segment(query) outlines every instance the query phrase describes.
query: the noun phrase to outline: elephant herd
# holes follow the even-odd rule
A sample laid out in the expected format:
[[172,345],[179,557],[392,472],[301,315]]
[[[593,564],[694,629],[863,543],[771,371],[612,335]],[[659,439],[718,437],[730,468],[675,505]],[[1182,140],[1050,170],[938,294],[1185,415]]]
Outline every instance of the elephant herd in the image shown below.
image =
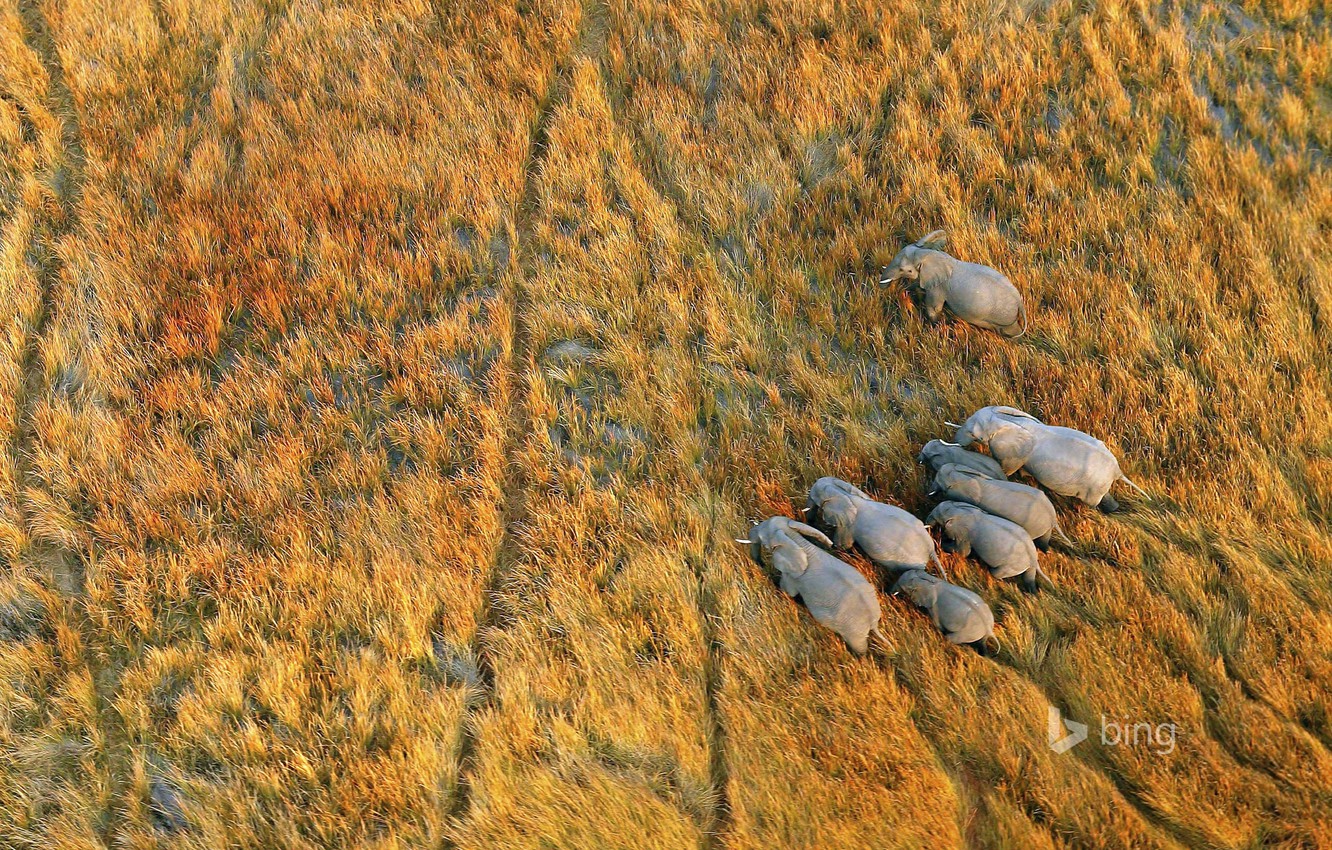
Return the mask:
[[[783,593],[801,599],[816,621],[838,633],[856,655],[867,652],[871,636],[883,640],[878,628],[881,615],[876,589],[859,571],[833,553],[857,549],[893,579],[892,595],[904,595],[929,615],[934,626],[953,644],[975,644],[981,652],[996,644],[992,611],[978,594],[949,582],[929,529],[938,527],[945,551],[977,558],[996,579],[1018,579],[1027,591],[1038,591],[1040,578],[1053,585],[1041,568],[1037,551],[1048,551],[1055,534],[1068,543],[1051,500],[1042,489],[1007,479],[1021,470],[1052,494],[1070,497],[1109,513],[1119,508],[1109,491],[1119,480],[1147,495],[1122,473],[1117,460],[1103,442],[1075,429],[1048,425],[1016,407],[992,406],[978,410],[956,429],[955,442],[932,440],[921,449],[917,460],[931,469],[930,495],[940,500],[924,522],[901,508],[878,501],[851,483],[832,477],[819,478],[809,490],[804,522],[778,515],[757,523],[740,543],[749,545],[753,558],[775,573]],[[926,246],[943,234],[937,231],[897,253],[884,282],[901,277],[916,281],[924,293],[927,315],[936,319],[944,307],[971,323],[1013,337],[1025,330],[1026,314],[1016,288],[998,271],[959,261]]]

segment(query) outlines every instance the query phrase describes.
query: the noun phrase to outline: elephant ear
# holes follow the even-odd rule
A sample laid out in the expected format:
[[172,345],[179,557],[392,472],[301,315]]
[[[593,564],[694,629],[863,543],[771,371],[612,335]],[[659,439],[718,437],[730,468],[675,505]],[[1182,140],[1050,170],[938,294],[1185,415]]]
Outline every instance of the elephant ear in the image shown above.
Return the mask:
[[937,584],[931,582],[915,581],[903,589],[915,605],[924,609],[932,609],[937,605],[938,589]]
[[946,240],[946,235],[944,230],[940,229],[931,232],[917,240],[915,245],[922,248],[931,247],[937,248],[942,246]]
[[997,414],[1001,414],[1006,416],[1029,419],[1033,421],[1040,422],[1040,420],[1026,412],[1016,408],[1008,406],[997,406],[992,410]]
[[957,554],[963,557],[969,556],[972,550],[971,543],[968,537],[949,534],[944,538],[943,548],[946,553]]
[[869,495],[856,486],[848,482],[840,481],[838,487],[841,491],[847,494],[856,496],[865,499],[872,499]]
[[989,440],[990,453],[1000,464],[1005,474],[1009,476],[1025,465],[1035,447],[1035,439],[1031,433],[1017,424],[1005,423],[996,430]]
[[852,548],[854,541],[853,528],[857,511],[854,504],[845,498],[835,498],[825,503],[820,510],[825,523],[833,528],[833,538],[836,548],[844,550]]
[[799,577],[808,569],[808,560],[806,552],[794,541],[788,540],[775,543],[771,551],[771,563],[783,576]]
[[789,520],[787,524],[790,529],[808,538],[818,541],[829,548],[833,548],[833,542],[824,534],[820,531],[804,523],[793,520]]

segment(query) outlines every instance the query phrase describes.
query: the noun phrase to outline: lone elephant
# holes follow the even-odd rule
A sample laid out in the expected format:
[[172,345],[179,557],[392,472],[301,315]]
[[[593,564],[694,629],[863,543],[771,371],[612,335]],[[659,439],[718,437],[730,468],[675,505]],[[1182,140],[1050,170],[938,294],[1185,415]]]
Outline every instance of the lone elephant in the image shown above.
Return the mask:
[[937,321],[945,309],[962,320],[978,327],[997,331],[1007,337],[1019,337],[1026,329],[1026,313],[1022,295],[1007,277],[993,268],[959,260],[932,246],[942,243],[945,232],[938,230],[901,249],[884,272],[881,285],[901,279],[913,282],[915,290],[923,295],[925,313],[930,321]]
[[789,597],[801,599],[816,621],[840,635],[854,653],[861,656],[867,652],[870,634],[883,639],[878,629],[881,613],[876,590],[863,575],[851,566],[823,549],[811,544],[810,538],[832,548],[832,542],[818,530],[801,522],[777,515],[753,526],[748,538],[736,541],[750,546],[752,556],[767,567],[776,570],[781,588]]
[[996,579],[1021,578],[1023,589],[1035,592],[1038,588],[1037,579],[1043,576],[1034,543],[1024,528],[1008,520],[987,513],[974,505],[953,501],[946,501],[939,504],[927,518],[927,524],[941,526],[946,542],[945,549],[965,556],[974,553]]
[[975,593],[919,570],[905,572],[892,587],[893,595],[904,595],[918,607],[927,612],[936,628],[953,644],[964,644],[994,642],[997,648],[998,641],[994,634],[994,616],[988,605]]
[[894,572],[911,569],[923,569],[932,562],[943,572],[930,532],[915,516],[900,508],[876,501],[851,483],[832,477],[824,477],[817,480],[810,490],[805,511],[811,520],[829,530],[837,548],[845,550],[858,545],[868,558],[877,565]]
[[1102,441],[1074,429],[1048,425],[1019,409],[1005,406],[992,406],[979,409],[957,429],[956,440],[961,446],[984,445],[1008,475],[1022,468],[1045,487],[1054,493],[1075,498],[1109,513],[1118,509],[1118,502],[1108,494],[1114,483],[1121,480],[1145,496],[1146,492],[1122,474],[1118,461]]

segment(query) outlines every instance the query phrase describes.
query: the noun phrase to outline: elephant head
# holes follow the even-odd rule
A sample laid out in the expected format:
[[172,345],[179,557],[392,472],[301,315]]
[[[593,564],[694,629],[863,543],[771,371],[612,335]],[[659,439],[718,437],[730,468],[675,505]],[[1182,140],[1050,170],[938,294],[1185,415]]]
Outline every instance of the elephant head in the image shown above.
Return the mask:
[[923,256],[931,253],[943,243],[945,234],[944,230],[936,230],[900,250],[891,263],[885,269],[880,282],[885,285],[899,279],[914,281],[918,279],[920,274],[920,262]]
[[926,518],[925,525],[930,528],[937,526],[943,530],[943,550],[967,556],[970,552],[971,542],[965,517],[981,510],[967,503],[952,501],[945,501],[938,504]]
[[859,508],[858,499],[869,499],[868,495],[849,483],[833,477],[825,477],[817,480],[811,489],[805,511],[816,516],[820,523],[832,529],[832,537],[838,549],[850,549],[854,544],[853,530]]
[[936,458],[943,456],[949,447],[957,447],[957,444],[935,439],[928,442],[923,446],[917,457],[917,462],[922,465],[933,464]]
[[968,447],[977,444],[988,448],[991,454],[1000,464],[1005,474],[1011,474],[1023,466],[1036,446],[1033,428],[1042,425],[1039,420],[1018,409],[1004,406],[991,406],[977,411],[961,425],[957,427],[956,440],[961,446]]
[[946,529],[949,522],[977,509],[973,506],[963,503],[952,501],[945,501],[936,506],[927,517],[925,523],[926,527],[942,527]]
[[894,585],[891,591],[893,595],[906,595],[918,608],[931,609],[937,604],[938,596],[939,579],[921,570],[910,570],[902,575]]
[[783,575],[798,577],[808,569],[808,555],[807,548],[811,545],[803,538],[810,538],[832,548],[833,544],[826,535],[807,524],[777,515],[753,526],[748,539],[736,539],[740,543],[750,545],[752,558]]

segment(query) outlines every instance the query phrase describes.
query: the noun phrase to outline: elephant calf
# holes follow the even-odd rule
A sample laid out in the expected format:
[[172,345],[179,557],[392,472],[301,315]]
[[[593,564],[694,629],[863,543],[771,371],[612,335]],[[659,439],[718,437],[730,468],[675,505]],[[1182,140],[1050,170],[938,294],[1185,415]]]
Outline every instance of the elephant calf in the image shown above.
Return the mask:
[[953,501],[944,501],[927,518],[928,525],[941,525],[946,540],[951,541],[951,548],[945,543],[945,549],[966,556],[974,552],[996,579],[1021,577],[1024,590],[1037,591],[1037,579],[1044,575],[1039,566],[1037,552],[1032,540],[1024,528],[1006,519],[989,514],[974,505]]
[[916,517],[902,509],[876,501],[850,483],[833,477],[824,477],[817,480],[810,491],[805,511],[814,522],[830,529],[837,548],[845,550],[857,544],[875,564],[890,570],[924,569],[931,561],[943,572],[930,533]]
[[965,502],[981,508],[991,514],[1006,519],[1023,527],[1041,551],[1048,551],[1052,536],[1056,531],[1068,543],[1067,537],[1059,527],[1054,506],[1047,495],[1039,489],[1015,482],[993,480],[971,469],[952,464],[945,464],[936,474],[931,495],[940,494],[947,500]]
[[942,242],[944,231],[936,231],[903,248],[885,270],[881,283],[886,284],[898,279],[913,281],[915,289],[923,294],[925,314],[932,321],[938,320],[945,307],[954,315],[975,326],[996,331],[1008,337],[1019,337],[1026,329],[1026,314],[1022,295],[1006,276],[987,266],[960,261],[942,251],[927,246]]
[[753,558],[778,572],[780,588],[791,598],[800,597],[814,618],[820,623],[838,633],[856,655],[866,654],[870,634],[884,640],[878,629],[881,613],[876,591],[867,579],[849,564],[809,542],[809,537],[831,547],[833,542],[816,529],[801,522],[778,516],[770,518],[754,526],[748,539],[736,539],[741,543],[750,545]]
[[993,633],[994,617],[988,605],[974,592],[950,583],[919,570],[913,570],[902,574],[891,591],[895,595],[906,595],[916,606],[928,612],[934,625],[951,643],[960,644],[994,641],[997,649],[998,642]]
[[1145,496],[1146,492],[1124,476],[1115,457],[1102,441],[1074,429],[1047,425],[1024,411],[1004,406],[990,406],[977,411],[957,429],[957,442],[963,446],[978,444],[986,446],[1008,475],[1022,468],[1045,487],[1055,493],[1076,498],[1107,513],[1118,510],[1118,502],[1108,494],[1114,483],[1121,480]]
[[936,472],[948,463],[972,469],[989,478],[1003,481],[1007,477],[999,463],[989,456],[973,451],[968,450],[957,444],[935,439],[925,444],[917,458],[919,463],[928,465]]

